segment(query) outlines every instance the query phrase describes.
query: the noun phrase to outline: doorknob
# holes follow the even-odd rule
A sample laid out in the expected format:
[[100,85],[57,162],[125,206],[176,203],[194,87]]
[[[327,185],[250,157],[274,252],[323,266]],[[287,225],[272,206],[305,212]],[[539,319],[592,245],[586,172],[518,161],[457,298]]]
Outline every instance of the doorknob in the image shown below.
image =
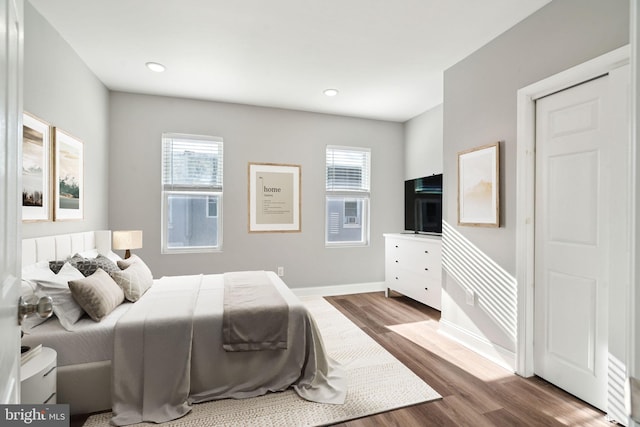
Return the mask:
[[40,318],[46,318],[50,317],[53,312],[53,302],[52,298],[48,296],[44,296],[40,298],[40,299],[33,303],[28,302],[21,296],[19,300],[18,318],[19,324],[22,324],[22,321],[30,314],[36,313]]

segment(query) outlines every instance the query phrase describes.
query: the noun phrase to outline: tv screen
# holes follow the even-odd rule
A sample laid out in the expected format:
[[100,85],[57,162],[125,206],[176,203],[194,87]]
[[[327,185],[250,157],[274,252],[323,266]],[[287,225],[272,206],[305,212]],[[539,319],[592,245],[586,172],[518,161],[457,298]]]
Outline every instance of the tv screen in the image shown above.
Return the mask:
[[405,181],[405,230],[417,233],[431,233],[442,234],[442,174],[434,175]]

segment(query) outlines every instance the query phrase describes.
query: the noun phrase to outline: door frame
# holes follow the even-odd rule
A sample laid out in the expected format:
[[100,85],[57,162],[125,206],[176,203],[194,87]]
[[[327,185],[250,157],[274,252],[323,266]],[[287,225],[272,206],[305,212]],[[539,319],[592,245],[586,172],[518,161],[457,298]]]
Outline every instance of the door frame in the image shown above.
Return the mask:
[[[533,350],[534,328],[534,280],[535,262],[534,258],[535,248],[534,220],[535,204],[535,100],[558,91],[574,86],[605,74],[630,63],[631,46],[627,45],[518,90],[517,95],[517,142],[516,221],[516,265],[517,295],[516,373],[524,377],[534,376],[534,354]],[[634,186],[630,186],[631,192]]]

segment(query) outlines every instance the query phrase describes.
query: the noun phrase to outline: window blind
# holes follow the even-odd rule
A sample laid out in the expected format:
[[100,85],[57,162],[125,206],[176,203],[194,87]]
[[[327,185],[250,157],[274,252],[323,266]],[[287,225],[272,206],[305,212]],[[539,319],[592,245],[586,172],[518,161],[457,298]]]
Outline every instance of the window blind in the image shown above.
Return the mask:
[[326,150],[326,191],[353,191],[370,192],[370,150],[363,148],[354,148],[346,147],[328,146]]
[[203,189],[222,190],[223,180],[223,143],[221,138],[212,137],[183,136],[172,134],[164,134],[163,139],[163,190],[194,190]]

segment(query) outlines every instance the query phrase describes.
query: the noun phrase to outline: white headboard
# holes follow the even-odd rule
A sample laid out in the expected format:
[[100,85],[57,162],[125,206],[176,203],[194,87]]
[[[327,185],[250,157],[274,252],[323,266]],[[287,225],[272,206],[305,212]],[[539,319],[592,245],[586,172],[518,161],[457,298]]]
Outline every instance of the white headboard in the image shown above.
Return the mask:
[[109,253],[111,249],[111,230],[100,230],[98,231],[93,231],[69,234],[32,238],[22,240],[22,267],[34,264],[41,261],[64,260],[76,253],[96,249],[101,254],[105,255]]

